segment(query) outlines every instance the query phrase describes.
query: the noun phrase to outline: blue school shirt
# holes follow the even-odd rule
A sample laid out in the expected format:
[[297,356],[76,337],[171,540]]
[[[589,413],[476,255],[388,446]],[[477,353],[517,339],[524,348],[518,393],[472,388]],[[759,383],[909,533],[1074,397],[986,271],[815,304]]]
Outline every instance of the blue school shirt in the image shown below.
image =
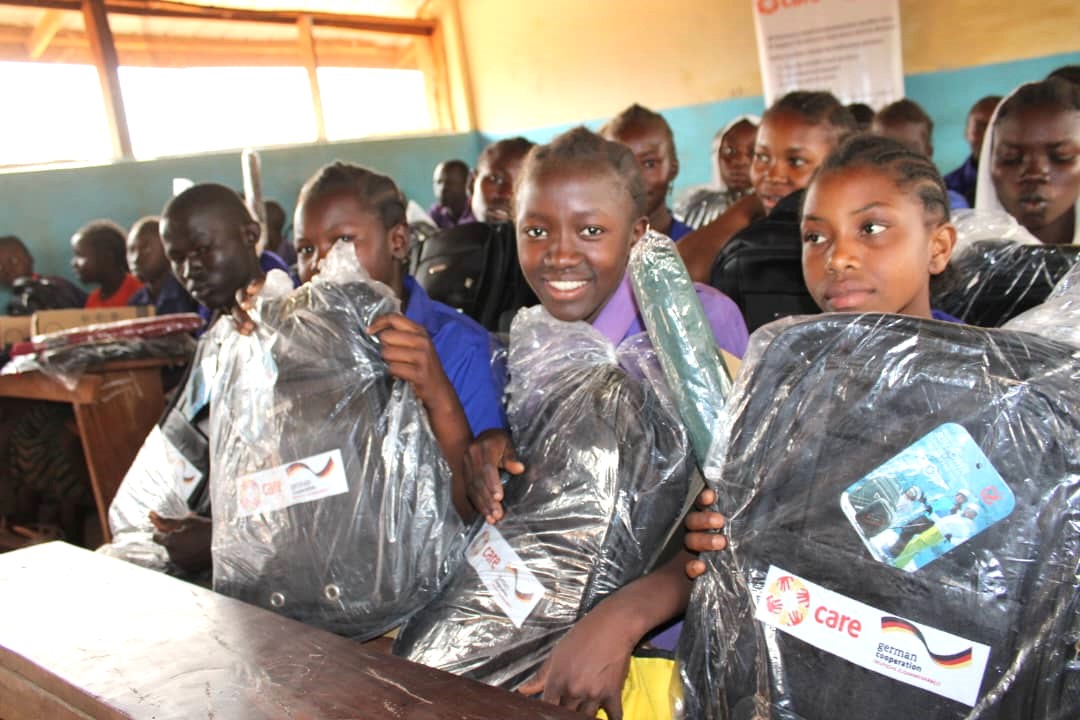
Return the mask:
[[668,235],[672,241],[677,241],[694,230],[693,228],[677,219],[673,215],[671,227],[669,229]]
[[186,291],[173,274],[170,271],[164,280],[156,301],[151,299],[149,288],[145,286],[134,294],[129,300],[128,305],[133,306],[154,306],[157,315],[188,313],[197,312],[199,305]]
[[492,362],[493,338],[480,324],[450,307],[432,299],[411,276],[405,276],[403,284],[408,299],[404,312],[406,318],[425,328],[431,339],[444,371],[457,394],[474,435],[493,428],[505,429],[507,425],[501,403],[505,378],[501,363]]
[[932,308],[931,313],[933,319],[942,321],[962,324],[963,321],[949,314],[939,310],[933,309]]

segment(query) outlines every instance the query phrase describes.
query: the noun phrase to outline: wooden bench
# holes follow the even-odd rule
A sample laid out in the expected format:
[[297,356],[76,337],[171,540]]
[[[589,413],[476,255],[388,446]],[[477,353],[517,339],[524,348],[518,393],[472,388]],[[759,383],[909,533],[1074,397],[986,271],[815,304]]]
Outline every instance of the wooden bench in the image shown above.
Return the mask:
[[170,577],[56,541],[0,555],[0,719],[48,718],[54,720],[135,718],[241,720],[350,718],[408,720],[515,718],[569,720],[583,716],[511,693],[377,652],[371,648]]

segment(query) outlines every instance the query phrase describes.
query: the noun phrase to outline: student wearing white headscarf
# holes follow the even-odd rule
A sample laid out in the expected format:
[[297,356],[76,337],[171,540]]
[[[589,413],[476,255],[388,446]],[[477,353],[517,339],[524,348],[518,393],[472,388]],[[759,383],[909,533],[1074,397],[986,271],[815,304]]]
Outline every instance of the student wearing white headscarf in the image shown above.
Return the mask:
[[749,172],[753,157],[755,140],[760,117],[746,114],[735,117],[714,136],[712,148],[713,168],[713,178],[710,184],[688,188],[674,207],[674,215],[692,228],[696,229],[712,221],[737,200],[753,191]]
[[1057,78],[1020,85],[998,106],[991,119],[986,141],[982,145],[975,201],[976,212],[996,211],[1009,213],[1043,244],[1080,244],[1080,95],[1080,87]]

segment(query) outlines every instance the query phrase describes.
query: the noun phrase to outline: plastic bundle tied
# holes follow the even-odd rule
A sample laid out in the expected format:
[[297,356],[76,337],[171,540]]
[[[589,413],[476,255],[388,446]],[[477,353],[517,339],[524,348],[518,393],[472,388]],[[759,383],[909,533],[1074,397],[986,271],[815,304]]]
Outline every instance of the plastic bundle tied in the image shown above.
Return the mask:
[[677,523],[689,489],[693,465],[685,432],[666,398],[663,379],[645,335],[630,338],[617,348],[589,324],[558,322],[539,306],[518,312],[511,328],[509,359],[509,417],[525,474],[506,479],[503,518],[496,526],[477,523],[466,556],[470,565],[457,574],[440,597],[410,620],[398,636],[393,652],[408,659],[492,684],[514,689],[536,671],[562,636],[599,601],[649,570]]
[[650,229],[632,249],[629,270],[638,306],[681,417],[686,426],[698,462],[703,465],[708,454],[720,413],[731,388],[731,382],[721,358],[712,330],[688,272],[672,241],[665,236]]
[[398,303],[388,288],[367,278],[349,243],[340,243],[330,254],[315,280],[276,300],[257,298],[253,314],[257,330],[245,337],[229,323],[218,323],[211,332],[221,344],[215,382],[210,394],[211,497],[213,512],[213,583],[217,591],[348,637],[366,640],[386,632],[431,600],[460,561],[465,530],[451,503],[451,476],[422,406],[407,383],[391,379],[376,341],[364,331],[377,316],[397,311]]
[[816,319],[784,321],[754,335],[709,463],[708,478],[728,519],[729,551],[704,555],[709,571],[695,582],[679,651],[687,717],[823,719],[851,713],[863,718],[919,717],[1018,720],[1080,716],[1080,597],[1077,575],[1080,546],[1080,350],[1033,335],[885,315],[829,315]]

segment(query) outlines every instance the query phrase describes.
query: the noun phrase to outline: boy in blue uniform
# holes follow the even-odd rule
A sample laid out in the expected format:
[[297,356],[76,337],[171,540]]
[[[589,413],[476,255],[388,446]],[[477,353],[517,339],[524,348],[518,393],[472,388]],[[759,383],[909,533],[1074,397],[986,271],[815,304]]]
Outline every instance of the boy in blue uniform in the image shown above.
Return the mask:
[[139,220],[132,226],[127,239],[127,254],[128,264],[133,274],[143,284],[143,288],[135,293],[127,303],[132,306],[153,305],[157,315],[196,312],[198,306],[172,273],[161,238],[158,217],[149,216]]

